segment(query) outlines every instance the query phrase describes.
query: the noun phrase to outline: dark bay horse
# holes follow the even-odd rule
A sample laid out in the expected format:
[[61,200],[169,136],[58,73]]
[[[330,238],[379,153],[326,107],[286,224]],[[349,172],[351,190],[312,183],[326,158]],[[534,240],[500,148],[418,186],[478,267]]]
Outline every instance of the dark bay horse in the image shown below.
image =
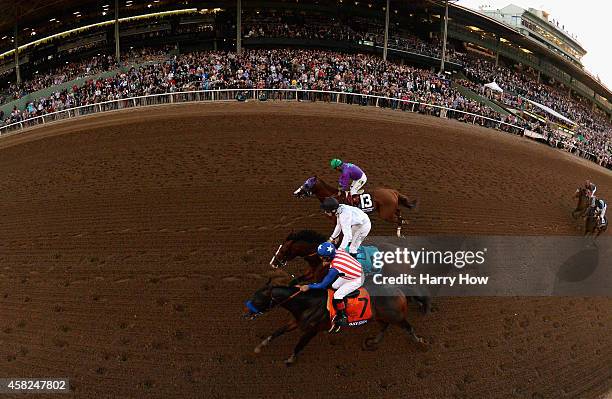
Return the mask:
[[[278,248],[271,260],[270,265],[274,268],[283,268],[291,261],[297,258],[301,258],[305,260],[308,266],[304,273],[300,276],[291,281],[290,286],[305,281],[321,281],[328,271],[328,268],[324,267],[322,262],[316,252],[318,245],[326,241],[326,237],[320,233],[310,230],[302,230],[297,232],[293,232],[288,235],[285,240]],[[431,309],[431,299],[428,293],[414,287],[410,293],[414,295],[407,295],[409,301],[416,303],[421,313],[428,314]],[[397,275],[406,271],[401,268],[395,271],[391,267],[394,265],[390,265],[383,270],[383,275]],[[388,248],[393,251],[396,248]]]
[[[255,348],[255,352],[259,353],[263,347],[268,346],[272,340],[290,331],[300,328],[303,332],[291,355],[284,363],[288,366],[294,364],[298,356],[309,342],[313,338],[320,332],[330,328],[330,317],[326,306],[327,300],[327,290],[313,289],[306,292],[301,292],[295,287],[272,285],[269,280],[266,285],[254,293],[250,300],[250,309],[245,316],[252,319],[275,307],[283,307],[292,314],[294,321],[277,330],[265,339]],[[373,317],[379,324],[381,328],[378,334],[374,337],[366,338],[362,346],[363,350],[375,350],[384,337],[384,333],[391,324],[396,325],[408,332],[409,336],[422,350],[426,350],[426,343],[424,339],[416,335],[414,329],[407,319],[408,311],[408,303],[403,293],[399,289],[390,289],[388,295],[383,296],[371,297],[371,302]]]
[[584,236],[590,237],[597,238],[599,235],[607,230],[607,219],[605,224],[601,225],[596,210],[596,206],[591,206],[587,208],[586,214],[585,225],[585,229]]
[[592,200],[588,190],[584,187],[580,187],[580,188],[576,190],[574,196],[577,200],[576,208],[572,212],[572,217],[575,219],[580,216],[581,217],[585,217],[587,212],[592,204]]
[[[401,213],[400,205],[410,209],[415,208],[417,201],[415,200],[410,201],[405,195],[393,189],[377,187],[368,191],[372,196],[372,206],[377,213],[382,219],[397,225],[397,236],[400,237],[402,225],[406,223]],[[321,203],[327,197],[336,197],[342,203],[346,201],[343,195],[338,196],[338,190],[328,184],[320,178],[316,176],[311,176],[292,194],[297,197],[309,197],[313,195],[317,197]]]

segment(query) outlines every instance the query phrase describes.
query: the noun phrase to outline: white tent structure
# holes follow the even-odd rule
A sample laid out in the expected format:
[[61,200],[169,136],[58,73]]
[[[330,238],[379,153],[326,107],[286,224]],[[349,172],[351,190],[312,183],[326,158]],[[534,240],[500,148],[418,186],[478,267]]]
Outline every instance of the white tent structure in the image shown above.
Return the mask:
[[503,89],[494,81],[495,82],[488,83],[483,86],[497,92],[503,93]]
[[573,121],[552,109],[542,104],[533,101],[523,97],[521,97],[525,100],[557,118],[566,122],[572,125],[577,125],[577,123]]

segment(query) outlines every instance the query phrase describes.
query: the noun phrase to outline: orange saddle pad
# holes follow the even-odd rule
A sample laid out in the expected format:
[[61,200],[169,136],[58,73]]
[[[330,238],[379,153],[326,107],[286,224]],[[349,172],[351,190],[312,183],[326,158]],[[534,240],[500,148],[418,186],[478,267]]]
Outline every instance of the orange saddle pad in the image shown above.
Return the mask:
[[[347,303],[346,312],[348,317],[349,325],[354,326],[365,324],[368,320],[372,318],[371,299],[369,293],[365,288],[361,287],[358,296],[347,299]],[[328,295],[327,308],[329,312],[331,321],[335,317],[336,311],[334,308],[332,303],[334,290],[328,289]]]

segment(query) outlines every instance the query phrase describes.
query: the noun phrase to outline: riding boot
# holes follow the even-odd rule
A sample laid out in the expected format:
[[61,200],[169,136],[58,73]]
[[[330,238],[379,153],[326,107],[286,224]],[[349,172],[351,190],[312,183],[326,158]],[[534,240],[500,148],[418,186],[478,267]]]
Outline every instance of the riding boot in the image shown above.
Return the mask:
[[334,307],[336,310],[336,315],[334,319],[334,324],[337,326],[348,326],[348,318],[345,311],[346,305],[345,299],[339,299],[341,300],[334,299],[333,302]]

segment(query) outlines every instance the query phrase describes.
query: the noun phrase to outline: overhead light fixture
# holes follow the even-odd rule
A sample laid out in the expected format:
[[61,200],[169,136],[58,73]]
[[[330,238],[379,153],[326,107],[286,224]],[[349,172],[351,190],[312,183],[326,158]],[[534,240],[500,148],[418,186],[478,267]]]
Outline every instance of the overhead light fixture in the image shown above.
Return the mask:
[[53,18],[49,20],[49,22],[53,22],[57,20],[54,18]]
[[[94,27],[108,26],[114,24],[114,19],[87,25],[71,29],[44,37],[35,40],[19,47],[19,51],[22,51],[30,47],[58,38],[64,37],[73,33],[81,32]],[[195,8],[187,8],[189,9],[184,9],[169,11],[162,11],[128,17],[120,18],[119,21],[121,23],[138,20],[168,16],[187,14],[193,14],[199,11]],[[0,59],[13,54],[16,50],[12,49],[0,54]]]

